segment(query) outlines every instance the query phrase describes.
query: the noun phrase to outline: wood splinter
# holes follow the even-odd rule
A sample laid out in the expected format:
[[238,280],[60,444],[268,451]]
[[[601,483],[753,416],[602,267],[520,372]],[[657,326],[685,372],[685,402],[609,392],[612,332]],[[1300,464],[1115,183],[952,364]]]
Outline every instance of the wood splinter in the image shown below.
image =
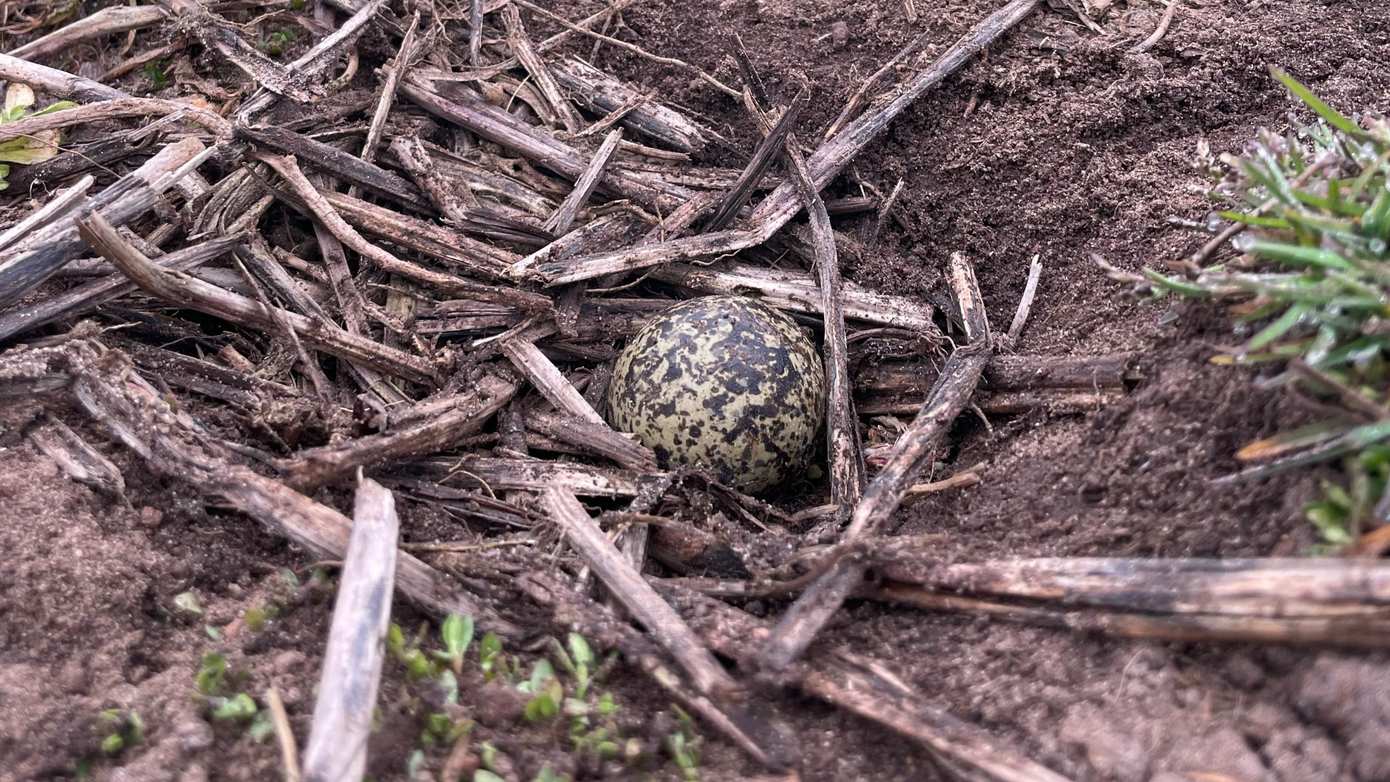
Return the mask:
[[652,588],[608,539],[572,494],[556,487],[545,491],[544,502],[553,522],[564,532],[571,546],[581,555],[609,590],[687,672],[698,693],[721,700],[739,691],[740,687],[678,615]]
[[[983,302],[971,263],[959,252],[950,258],[950,282],[969,341],[951,355],[920,413],[898,439],[887,462],[868,486],[854,511],[843,539],[849,541],[880,533],[940,444],[953,421],[967,406],[992,353],[992,342]],[[866,567],[860,562],[842,559],[829,569],[787,609],[758,659],[760,669],[775,673],[782,671],[802,654],[823,627],[862,583]]]
[[392,493],[370,479],[359,478],[352,529],[342,569],[314,708],[312,728],[304,759],[304,777],[307,782],[332,782],[360,779],[366,768],[368,736],[371,732],[389,622],[397,553],[398,521]]

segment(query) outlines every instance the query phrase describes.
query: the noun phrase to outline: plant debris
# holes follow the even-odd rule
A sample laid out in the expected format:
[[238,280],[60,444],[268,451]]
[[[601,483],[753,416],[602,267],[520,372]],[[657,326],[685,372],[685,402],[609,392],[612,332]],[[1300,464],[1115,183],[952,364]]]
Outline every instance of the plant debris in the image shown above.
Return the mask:
[[[625,0],[577,22],[524,0],[445,3],[353,0],[259,4],[165,0],[153,6],[114,6],[80,18],[15,12],[29,39],[0,57],[7,92],[0,120],[0,189],[52,192],[0,234],[0,399],[38,401],[46,410],[22,435],[71,478],[128,508],[131,474],[62,419],[78,409],[138,466],[203,502],[244,515],[311,557],[305,571],[274,574],[236,620],[213,624],[214,603],[184,589],[158,610],[227,650],[204,654],[190,685],[201,728],[276,744],[286,779],[374,775],[368,744],[388,693],[416,731],[405,772],[411,779],[553,780],[620,775],[664,762],[692,781],[715,744],[761,775],[802,770],[801,741],[773,705],[783,690],[801,692],[914,742],[945,775],[994,780],[1070,778],[894,673],[894,663],[838,647],[828,631],[853,599],[1129,638],[1386,648],[1387,567],[1329,559],[1026,558],[944,562],[929,538],[893,535],[892,518],[906,501],[987,481],[974,469],[932,480],[959,418],[1090,411],[1126,396],[1138,376],[1133,353],[1063,357],[1014,354],[1044,274],[1035,256],[1021,301],[989,317],[971,253],[958,249],[940,269],[949,292],[931,301],[842,280],[842,257],[877,245],[904,192],[831,196],[900,115],[1039,11],[1039,0],[1001,1],[952,44],[929,27],[869,75],[825,129],[807,123],[815,79],[764,80],[742,38],[727,42],[737,80],[619,39]],[[1245,296],[1244,318],[1274,318],[1229,360],[1293,359],[1276,383],[1309,384],[1346,416],[1249,445],[1238,458],[1267,462],[1242,478],[1349,454],[1350,489],[1333,486],[1311,512],[1321,527],[1380,550],[1389,460],[1379,357],[1389,203],[1384,125],[1359,125],[1281,76],[1324,120],[1299,140],[1264,136],[1225,186],[1242,207],[1223,214],[1259,235],[1241,248],[1296,272],[1200,266],[1217,248],[1196,252],[1176,275],[1147,274],[1146,285],[1190,295]],[[830,392],[823,420],[825,469],[798,474],[762,496],[748,496],[697,467],[678,467],[610,424],[605,402],[618,350],[652,318],[679,302],[710,293],[755,297],[814,334]],[[303,695],[274,686],[250,692],[239,654],[331,579],[337,573],[332,622],[309,731]],[[559,48],[582,38],[689,77],[746,114],[753,135],[741,139],[640,83]],[[125,758],[167,727],[124,706],[98,712],[91,765]],[[643,675],[677,718],[647,727],[601,682],[620,661]],[[73,73],[48,65],[70,46],[125,35],[119,63]],[[507,729],[523,725],[552,734],[565,756],[516,760]],[[438,623],[438,634],[392,622],[393,594]],[[417,513],[457,540],[401,540]],[[1180,5],[1175,0],[1132,55],[1160,47]],[[873,212],[862,242],[832,218]],[[1086,4],[1082,18],[1096,30],[1110,5]],[[353,518],[335,508],[355,485]],[[837,22],[832,43],[846,47],[850,28]],[[383,684],[382,669],[404,673],[406,684]]]

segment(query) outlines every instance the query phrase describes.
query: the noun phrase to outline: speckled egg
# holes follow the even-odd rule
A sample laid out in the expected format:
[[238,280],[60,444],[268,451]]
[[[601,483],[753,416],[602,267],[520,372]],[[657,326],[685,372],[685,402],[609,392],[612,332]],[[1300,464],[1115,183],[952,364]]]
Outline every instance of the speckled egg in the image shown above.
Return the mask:
[[751,493],[773,488],[806,467],[822,422],[825,399],[824,372],[820,357],[806,333],[788,317],[752,299],[738,296],[709,296],[678,304],[653,319],[632,339],[617,359],[608,396],[609,418],[615,428],[633,434],[656,453],[664,465],[706,468],[726,483]]

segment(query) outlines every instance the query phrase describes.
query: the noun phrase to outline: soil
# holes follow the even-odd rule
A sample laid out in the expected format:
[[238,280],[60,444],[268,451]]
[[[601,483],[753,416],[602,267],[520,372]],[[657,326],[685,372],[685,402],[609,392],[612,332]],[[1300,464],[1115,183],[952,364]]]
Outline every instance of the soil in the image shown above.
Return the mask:
[[[1131,270],[1188,253],[1206,238],[1167,219],[1204,220],[1203,176],[1191,165],[1201,140],[1217,152],[1235,150],[1260,127],[1285,128],[1294,106],[1265,70],[1277,63],[1342,110],[1390,111],[1390,7],[1379,0],[1186,0],[1164,39],[1145,54],[1128,50],[1152,30],[1162,10],[1158,3],[1120,0],[1109,11],[1106,37],[1088,31],[1064,5],[1042,9],[980,59],[918,102],[831,189],[837,195],[905,187],[878,240],[845,260],[845,277],[873,288],[921,296],[939,295],[944,261],[955,250],[974,258],[995,329],[1007,327],[1034,254],[1045,264],[1041,286],[1018,352],[1060,356],[1139,351],[1145,376],[1126,398],[1085,415],[1034,415],[958,424],[951,467],[983,464],[979,485],[929,497],[899,512],[898,533],[943,533],[942,557],[1085,555],[1230,557],[1304,554],[1316,541],[1300,510],[1315,489],[1315,474],[1232,487],[1211,482],[1234,469],[1233,451],[1294,421],[1300,413],[1245,372],[1208,364],[1213,346],[1234,341],[1229,322],[1207,307],[1135,298],[1100,274],[1089,253]],[[239,728],[209,723],[191,685],[202,654],[220,649],[253,695],[277,687],[299,737],[307,733],[332,591],[310,581],[306,556],[172,482],[161,481],[74,411],[55,411],[123,469],[126,502],[73,483],[23,435],[39,404],[22,402],[0,413],[0,711],[0,780],[92,778],[118,780],[270,779],[282,768],[274,740],[256,743]],[[1390,666],[1381,654],[1122,641],[858,603],[846,609],[821,640],[884,660],[931,701],[1059,772],[1080,780],[1386,780],[1390,771]],[[987,1],[915,0],[916,22],[898,1],[746,0],[675,4],[649,0],[626,11],[623,36],[736,81],[726,41],[741,34],[775,95],[788,97],[803,79],[814,89],[801,138],[828,123],[865,76],[920,31],[929,29],[937,53],[996,5]],[[895,735],[824,705],[782,695],[774,705],[799,738],[801,779],[943,779],[924,752]],[[598,64],[703,116],[734,142],[707,153],[709,163],[740,167],[757,138],[740,107],[680,72],[604,46]],[[560,736],[518,720],[506,695],[465,679],[460,707],[528,780],[547,762],[572,773]],[[658,747],[675,720],[639,672],[619,664],[604,681],[620,705],[625,734],[639,738],[648,761],[616,775],[679,778]],[[402,779],[420,729],[400,712],[406,686],[400,665],[388,665],[371,778]],[[98,753],[97,714],[107,708],[135,710],[146,724],[146,741],[112,759]],[[706,735],[699,770],[706,780],[748,779],[760,773],[739,752]],[[113,49],[87,46],[51,63],[85,73],[117,59]],[[408,540],[432,540],[440,521],[405,503],[401,527]],[[247,610],[271,604],[279,613],[256,630],[246,620]],[[191,590],[205,613],[191,617],[173,598]],[[554,9],[574,19],[592,8],[567,0]],[[398,605],[394,620],[414,629],[421,617]],[[873,220],[871,215],[838,220],[851,233]],[[135,51],[158,44],[140,35]]]

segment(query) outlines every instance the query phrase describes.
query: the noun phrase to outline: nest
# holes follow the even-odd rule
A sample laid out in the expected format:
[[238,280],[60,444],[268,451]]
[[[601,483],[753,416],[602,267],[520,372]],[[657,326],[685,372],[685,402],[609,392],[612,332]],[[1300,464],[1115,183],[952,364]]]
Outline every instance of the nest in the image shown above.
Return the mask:
[[[859,252],[859,240],[834,230],[831,216],[873,211],[872,237],[898,196],[828,198],[821,194],[900,112],[1032,11],[1036,0],[1011,1],[933,61],[918,61],[926,34],[871,76],[825,132],[797,134],[808,91],[770,96],[741,42],[730,42],[742,76],[739,90],[692,66],[594,31],[628,3],[572,23],[528,2],[473,2],[467,14],[425,4],[335,0],[342,21],[310,29],[313,44],[285,63],[252,44],[244,4],[169,0],[160,7],[112,7],[0,56],[0,77],[83,105],[0,124],[0,142],[103,122],[116,129],[11,174],[11,189],[64,188],[0,238],[1,396],[68,395],[155,470],[221,499],[321,558],[347,561],[343,580],[383,582],[434,615],[467,614],[503,636],[570,626],[623,653],[724,736],[769,768],[786,766],[795,747],[745,718],[745,686],[711,651],[910,736],[955,767],[994,778],[1059,778],[938,710],[872,660],[823,653],[799,663],[820,629],[851,595],[1146,637],[1305,638],[1381,644],[1383,616],[1350,627],[1315,610],[1333,595],[1385,595],[1384,573],[1247,563],[1267,597],[1304,610],[1273,619],[1247,594],[1235,600],[1200,562],[1154,568],[1128,563],[1079,592],[1069,578],[1094,570],[1086,561],[939,567],[922,541],[884,538],[891,515],[914,496],[979,481],[974,471],[922,484],[955,418],[973,405],[987,414],[1088,409],[1125,391],[1134,358],[1105,356],[1060,360],[1007,353],[1024,322],[1039,268],[1008,334],[992,334],[969,259],[950,259],[946,307],[840,280],[840,254]],[[608,425],[601,406],[615,351],[652,315],[683,299],[717,292],[754,296],[818,332],[828,381],[826,476],[776,498],[750,498],[700,473],[662,471],[651,451]],[[649,58],[741,101],[759,132],[750,153],[693,114],[557,48],[578,35]],[[200,47],[215,67],[245,72],[247,89],[213,102],[135,97],[107,83],[186,47]],[[35,63],[78,40],[154,24],[170,26],[170,44],[126,59],[97,81]],[[78,479],[120,495],[120,471],[55,418],[34,435]],[[393,560],[362,551],[396,551],[396,502],[459,530],[454,538],[404,543]],[[796,596],[775,628],[719,599]],[[357,525],[332,507],[333,490],[358,485]],[[336,670],[344,687],[371,673],[365,665]],[[179,78],[219,90],[186,61]],[[536,42],[526,19],[563,28]],[[373,631],[369,613],[334,635]],[[702,162],[732,156],[747,162],[735,170]],[[1096,612],[1076,621],[1077,600]]]

